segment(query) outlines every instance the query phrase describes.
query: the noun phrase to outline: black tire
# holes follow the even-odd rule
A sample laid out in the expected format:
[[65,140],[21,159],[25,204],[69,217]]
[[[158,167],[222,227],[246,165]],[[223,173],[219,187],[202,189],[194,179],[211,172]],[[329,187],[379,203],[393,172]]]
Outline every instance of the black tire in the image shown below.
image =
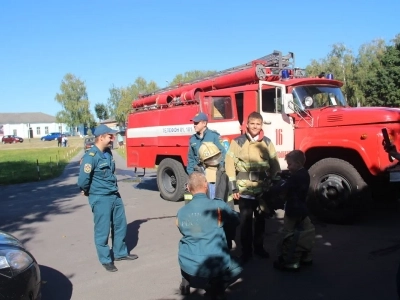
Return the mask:
[[188,176],[184,169],[182,164],[176,160],[169,158],[165,158],[167,159],[162,160],[157,170],[157,184],[162,198],[166,200],[176,202],[182,200],[185,190],[185,185],[187,181]]
[[310,187],[308,201],[308,206],[312,213],[318,218],[327,222],[333,223],[346,224],[352,223],[360,217],[371,204],[372,198],[370,190],[368,186],[357,170],[349,163],[343,160],[335,158],[326,158],[316,163],[309,169],[310,179]]

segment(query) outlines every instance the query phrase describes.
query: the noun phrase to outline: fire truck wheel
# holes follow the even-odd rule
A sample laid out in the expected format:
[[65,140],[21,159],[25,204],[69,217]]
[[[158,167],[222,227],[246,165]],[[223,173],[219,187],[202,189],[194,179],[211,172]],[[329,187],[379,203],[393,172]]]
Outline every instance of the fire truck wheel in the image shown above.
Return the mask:
[[335,158],[326,158],[316,163],[309,169],[310,179],[310,187],[308,201],[308,205],[310,210],[314,215],[322,220],[332,223],[339,223],[344,224],[354,222],[357,217],[361,216],[362,210],[367,209],[367,204],[372,200],[370,189],[356,169],[349,163],[343,160]]
[[160,162],[157,172],[157,184],[160,192],[163,199],[176,202],[183,199],[183,197],[185,190],[185,185],[188,177],[181,163],[175,160],[170,158],[166,158]]

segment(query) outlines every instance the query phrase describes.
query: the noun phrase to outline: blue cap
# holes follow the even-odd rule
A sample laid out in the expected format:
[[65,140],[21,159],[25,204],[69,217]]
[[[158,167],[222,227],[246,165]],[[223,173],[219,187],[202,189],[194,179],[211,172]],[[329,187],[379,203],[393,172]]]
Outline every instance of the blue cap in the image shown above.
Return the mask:
[[208,118],[206,114],[202,112],[197,113],[194,117],[193,117],[191,121],[195,122],[206,121],[208,122]]
[[107,126],[103,124],[102,124],[98,126],[94,129],[94,136],[97,137],[104,134],[114,134],[119,131],[115,130],[114,130]]

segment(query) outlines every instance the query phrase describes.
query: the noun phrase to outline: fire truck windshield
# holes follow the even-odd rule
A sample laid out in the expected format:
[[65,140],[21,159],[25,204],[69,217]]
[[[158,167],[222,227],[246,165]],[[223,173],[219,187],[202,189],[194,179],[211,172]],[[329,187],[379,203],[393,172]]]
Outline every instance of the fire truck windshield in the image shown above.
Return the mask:
[[347,103],[339,87],[327,86],[309,85],[311,86],[301,86],[293,88],[293,95],[294,101],[302,110],[332,106],[347,106]]

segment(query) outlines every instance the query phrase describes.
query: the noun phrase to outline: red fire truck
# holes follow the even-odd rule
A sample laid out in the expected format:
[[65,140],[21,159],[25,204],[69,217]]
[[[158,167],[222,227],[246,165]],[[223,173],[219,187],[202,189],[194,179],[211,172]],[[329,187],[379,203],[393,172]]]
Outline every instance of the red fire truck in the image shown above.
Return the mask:
[[208,127],[219,132],[225,144],[229,145],[230,140],[246,130],[247,116],[254,111],[260,112],[264,118],[263,127],[265,134],[275,143],[282,169],[286,169],[285,154],[294,149],[299,149],[305,152],[307,160],[306,165],[311,177],[309,200],[310,209],[318,216],[334,221],[348,221],[360,212],[359,208],[370,200],[372,191],[383,189],[385,184],[389,182],[388,169],[394,166],[382,146],[382,128],[386,126],[392,141],[399,141],[400,125],[400,110],[381,107],[349,107],[341,90],[342,82],[333,79],[331,74],[314,78],[306,76],[304,70],[295,67],[294,53],[283,55],[277,50],[270,54],[246,64],[225,70],[204,78],[159,90],[149,95],[144,95],[134,101],[128,119],[128,127],[126,132],[127,154],[127,166],[138,168],[157,168],[157,182],[162,198],[173,202],[182,199],[187,178],[186,168],[189,136],[194,133],[193,125],[190,119],[200,111],[206,113],[209,119]]

